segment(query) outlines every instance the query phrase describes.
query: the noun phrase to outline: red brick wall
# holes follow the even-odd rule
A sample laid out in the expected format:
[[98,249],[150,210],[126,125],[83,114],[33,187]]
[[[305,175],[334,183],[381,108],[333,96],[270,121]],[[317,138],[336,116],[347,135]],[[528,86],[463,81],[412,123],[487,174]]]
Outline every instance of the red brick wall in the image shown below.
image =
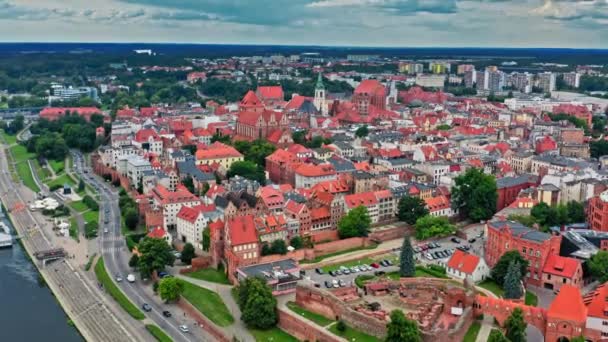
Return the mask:
[[[502,326],[506,319],[508,318],[515,308],[520,308],[523,312],[525,321],[529,324],[533,325],[542,332],[544,332],[547,324],[546,311],[545,309],[525,305],[504,299],[491,298],[477,295],[475,300],[474,311],[475,316],[482,314],[493,316],[498,322]],[[548,339],[544,339],[547,341],[556,341],[557,339],[552,340]]]
[[325,231],[313,232],[311,236],[314,243],[318,243],[322,242],[333,241],[340,239],[339,238],[337,230],[327,230]]
[[412,230],[407,225],[403,225],[401,226],[392,228],[373,231],[369,236],[369,240],[376,241],[382,242],[396,239],[403,238],[408,230]]
[[329,242],[320,244],[314,245],[315,256],[320,256],[333,253],[344,250],[365,246],[369,244],[367,239],[359,237],[352,238],[334,241]]
[[296,317],[290,313],[279,309],[278,312],[279,321],[278,326],[282,329],[295,337],[301,341],[333,342],[340,342],[342,340],[321,327],[313,323],[309,323]]

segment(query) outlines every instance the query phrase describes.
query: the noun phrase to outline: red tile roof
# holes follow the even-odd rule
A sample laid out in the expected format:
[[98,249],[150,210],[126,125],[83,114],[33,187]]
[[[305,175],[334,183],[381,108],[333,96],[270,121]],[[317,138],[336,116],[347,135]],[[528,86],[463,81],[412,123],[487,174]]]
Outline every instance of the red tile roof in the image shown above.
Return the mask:
[[587,305],[587,316],[592,317],[600,318],[604,320],[608,319],[607,311],[608,303],[608,283],[604,283],[596,288],[593,292],[585,296],[584,300]]
[[356,94],[361,94],[363,93],[372,95],[373,94],[384,95],[386,91],[385,87],[378,81],[376,80],[363,80],[357,87],[354,92]]
[[575,275],[576,272],[581,266],[579,261],[575,259],[567,257],[563,257],[558,255],[551,254],[548,257],[542,272],[572,279]]
[[324,164],[320,165],[308,164],[301,164],[295,171],[295,173],[305,177],[320,177],[324,176],[333,175],[337,173],[331,164]]
[[165,230],[161,227],[157,227],[153,229],[146,235],[151,238],[162,239],[164,238],[166,233]]
[[228,230],[232,246],[254,243],[257,243],[258,241],[257,231],[255,226],[254,217],[251,215],[244,216],[239,216],[227,221],[226,224],[227,230]]
[[242,157],[242,154],[237,151],[234,147],[218,142],[212,144],[196,151],[195,156],[197,160],[202,160],[224,158],[233,157]]
[[142,143],[148,142],[149,138],[151,137],[155,140],[159,140],[160,138],[156,132],[152,129],[140,129],[135,135],[135,141]]
[[329,208],[327,206],[323,206],[321,207],[312,209],[311,212],[311,219],[314,220],[324,219],[328,219],[332,216],[331,215]]
[[175,192],[170,191],[160,184],[152,189],[152,195],[162,204],[189,202],[200,201],[198,197],[189,192],[186,188],[182,186],[178,186]]
[[257,94],[258,94],[260,98],[265,99],[283,100],[284,96],[283,90],[281,86],[258,86],[257,90]]
[[547,317],[552,319],[567,320],[583,323],[586,321],[587,313],[587,309],[583,302],[580,291],[577,287],[567,284],[563,284],[560,289],[560,291],[551,304],[547,312]]
[[456,250],[449,260],[447,264],[447,268],[452,268],[469,275],[473,273],[479,263],[480,259],[478,256],[464,252],[460,250]]
[[249,90],[244,97],[240,103],[241,106],[250,107],[257,107],[262,106],[262,104],[260,100],[256,94],[251,90]]
[[367,207],[368,206],[374,205],[378,203],[376,196],[373,192],[364,192],[366,193],[361,193],[348,195],[344,196],[344,201],[347,206],[351,209],[362,205]]
[[64,115],[68,112],[73,114],[77,114],[83,117],[87,120],[90,120],[91,115],[96,114],[102,115],[101,109],[94,107],[49,107],[42,109],[39,115],[41,119],[55,120]]

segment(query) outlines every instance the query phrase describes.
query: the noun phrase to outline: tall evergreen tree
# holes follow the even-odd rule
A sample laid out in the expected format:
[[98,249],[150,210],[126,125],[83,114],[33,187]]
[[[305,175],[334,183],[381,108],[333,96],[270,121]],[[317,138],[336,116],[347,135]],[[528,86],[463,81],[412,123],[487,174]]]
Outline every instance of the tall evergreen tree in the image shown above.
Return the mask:
[[508,340],[512,342],[526,342],[526,331],[527,324],[524,320],[523,316],[523,312],[520,308],[516,308],[508,318],[505,322],[505,329],[506,333],[505,335]]
[[523,295],[520,281],[521,277],[520,272],[520,265],[516,261],[512,261],[509,265],[507,273],[505,277],[504,285],[503,285],[505,293],[505,298],[510,299],[519,299]]
[[415,266],[413,254],[413,250],[409,236],[406,236],[403,241],[400,258],[400,277],[415,277]]

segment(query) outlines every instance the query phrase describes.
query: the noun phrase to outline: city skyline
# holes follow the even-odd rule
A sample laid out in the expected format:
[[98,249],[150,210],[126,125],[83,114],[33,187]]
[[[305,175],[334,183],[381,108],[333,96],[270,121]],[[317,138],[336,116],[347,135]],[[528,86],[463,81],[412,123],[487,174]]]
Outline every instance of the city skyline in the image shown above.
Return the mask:
[[11,42],[141,42],[206,43],[348,46],[421,47],[516,47],[604,48],[608,42],[605,26],[608,22],[608,0],[579,1],[547,0],[485,1],[481,0],[339,0],[253,1],[237,0],[228,2],[217,0],[196,1],[192,0],[169,1],[161,0],[111,0],[93,4],[75,0],[55,0],[41,1],[14,0],[0,2],[0,27],[5,34],[0,36],[0,41]]

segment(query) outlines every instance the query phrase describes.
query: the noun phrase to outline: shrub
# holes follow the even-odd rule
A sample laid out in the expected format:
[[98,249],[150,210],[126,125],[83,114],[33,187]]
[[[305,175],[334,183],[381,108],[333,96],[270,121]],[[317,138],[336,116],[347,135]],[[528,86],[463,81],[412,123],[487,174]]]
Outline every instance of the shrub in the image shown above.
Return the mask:
[[336,325],[336,329],[341,332],[345,332],[347,327],[346,328],[346,324],[341,320],[339,320]]

